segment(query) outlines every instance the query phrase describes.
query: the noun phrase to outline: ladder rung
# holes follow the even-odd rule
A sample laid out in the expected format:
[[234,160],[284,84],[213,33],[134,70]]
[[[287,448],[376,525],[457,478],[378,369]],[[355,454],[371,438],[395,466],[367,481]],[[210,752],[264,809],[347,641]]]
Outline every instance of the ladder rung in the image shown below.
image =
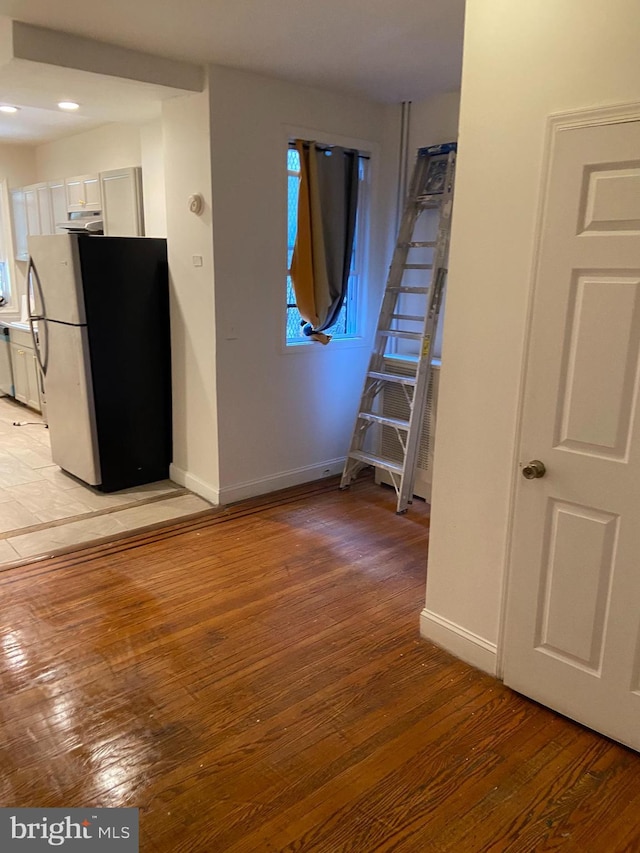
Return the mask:
[[379,329],[378,334],[386,336],[418,341],[422,340],[423,335],[419,332],[411,332],[402,330],[388,329]]
[[404,248],[434,248],[438,245],[436,241],[409,241],[399,244]]
[[408,270],[413,269],[420,269],[425,270],[432,269],[432,264],[424,264],[408,263],[403,265],[403,268]]
[[425,194],[417,196],[416,201],[421,204],[439,204],[443,197],[444,193],[439,193],[435,194]]
[[397,320],[415,322],[423,322],[425,318],[424,316],[415,315],[394,314],[390,315],[392,320]]
[[403,465],[388,459],[360,451],[352,451],[349,455],[349,457],[361,462],[401,475],[403,472]]
[[379,371],[369,371],[367,374],[368,377],[382,381],[389,382],[393,382],[404,385],[415,386],[416,384],[416,377]]
[[390,292],[407,293],[420,294],[424,294],[428,293],[429,289],[428,287],[419,287],[400,286],[396,287],[390,287],[386,289]]
[[358,418],[380,424],[405,430],[409,430],[410,423],[408,420],[390,417],[387,417],[367,412],[359,412]]

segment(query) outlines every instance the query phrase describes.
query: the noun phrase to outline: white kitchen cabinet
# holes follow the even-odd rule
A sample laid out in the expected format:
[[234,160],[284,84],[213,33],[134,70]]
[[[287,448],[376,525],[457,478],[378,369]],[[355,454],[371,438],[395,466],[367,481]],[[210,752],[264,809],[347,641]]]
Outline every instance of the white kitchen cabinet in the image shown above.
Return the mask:
[[24,187],[24,194],[27,222],[27,232],[29,236],[36,236],[41,233],[40,222],[39,203],[37,185]]
[[15,398],[19,401],[26,404],[29,395],[28,390],[28,382],[26,350],[17,344],[10,343],[12,369],[13,373]]
[[53,231],[50,233],[56,233],[56,225],[67,221],[68,215],[67,189],[64,179],[52,181],[48,184],[49,189],[53,223]]
[[[16,236],[16,243],[20,245],[20,250],[16,255],[22,260],[28,253],[26,237],[54,233],[53,215],[50,191],[48,183],[37,183],[12,192],[12,196],[15,196],[14,209],[14,225]],[[15,211],[15,207],[24,207],[24,213]],[[24,233],[26,225],[26,236]]]
[[105,234],[112,236],[140,236],[144,234],[141,167],[136,166],[102,172],[97,175],[87,175],[36,184],[11,190],[11,196],[15,257],[19,260],[28,260],[28,236],[59,233],[56,225],[67,221],[70,212],[89,211],[102,211]]
[[25,194],[23,188],[18,188],[10,191],[13,226],[14,246],[14,251],[16,259],[21,260],[28,260],[28,252],[27,239],[28,235],[27,216],[25,201]]
[[29,407],[37,411],[41,411],[38,375],[39,370],[36,358],[33,350],[14,344],[10,344],[14,382],[15,398]]
[[101,211],[100,183],[97,175],[85,175],[80,177],[68,178],[65,180],[67,193],[68,211],[72,212],[83,211]]
[[104,225],[104,234],[110,236],[140,236],[144,234],[143,219],[141,167],[127,167],[122,169],[105,171],[99,174],[102,202],[102,213]]
[[47,183],[37,184],[36,188],[39,216],[40,233],[44,235],[49,235],[55,233],[51,194],[50,186]]
[[20,402],[37,411],[41,411],[40,386],[40,372],[32,342],[30,332],[10,327],[10,345],[15,397]]

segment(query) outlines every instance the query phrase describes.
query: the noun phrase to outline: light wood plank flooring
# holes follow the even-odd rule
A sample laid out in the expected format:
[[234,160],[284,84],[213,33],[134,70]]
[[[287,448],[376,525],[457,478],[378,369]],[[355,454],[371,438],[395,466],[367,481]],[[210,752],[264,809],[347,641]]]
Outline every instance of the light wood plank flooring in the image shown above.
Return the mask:
[[5,566],[41,555],[48,555],[89,542],[120,535],[158,523],[196,513],[209,508],[210,503],[167,480],[109,493],[102,493],[64,472],[52,462],[49,432],[41,415],[6,397],[0,397],[0,570]]

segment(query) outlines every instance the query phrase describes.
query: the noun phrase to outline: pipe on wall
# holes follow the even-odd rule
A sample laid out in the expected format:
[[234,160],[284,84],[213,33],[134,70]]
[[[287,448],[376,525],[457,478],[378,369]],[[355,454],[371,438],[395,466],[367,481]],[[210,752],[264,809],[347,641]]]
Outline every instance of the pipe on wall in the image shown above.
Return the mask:
[[398,171],[395,230],[397,235],[399,229],[401,216],[404,208],[407,190],[409,159],[409,143],[411,112],[411,101],[405,101],[401,104],[400,127],[400,139],[399,150]]

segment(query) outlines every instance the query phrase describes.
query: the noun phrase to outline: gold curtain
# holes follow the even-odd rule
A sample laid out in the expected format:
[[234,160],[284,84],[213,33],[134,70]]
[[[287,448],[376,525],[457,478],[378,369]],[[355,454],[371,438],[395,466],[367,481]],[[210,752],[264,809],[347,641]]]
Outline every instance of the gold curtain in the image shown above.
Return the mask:
[[[297,231],[291,264],[291,275],[298,309],[303,319],[313,327],[317,326],[326,318],[331,302],[331,297],[327,272],[317,165],[317,151],[315,143],[304,144],[302,140],[296,140],[295,145],[300,157],[300,181],[298,203]],[[311,339],[327,344],[331,338],[326,334],[319,332],[311,335]]]

